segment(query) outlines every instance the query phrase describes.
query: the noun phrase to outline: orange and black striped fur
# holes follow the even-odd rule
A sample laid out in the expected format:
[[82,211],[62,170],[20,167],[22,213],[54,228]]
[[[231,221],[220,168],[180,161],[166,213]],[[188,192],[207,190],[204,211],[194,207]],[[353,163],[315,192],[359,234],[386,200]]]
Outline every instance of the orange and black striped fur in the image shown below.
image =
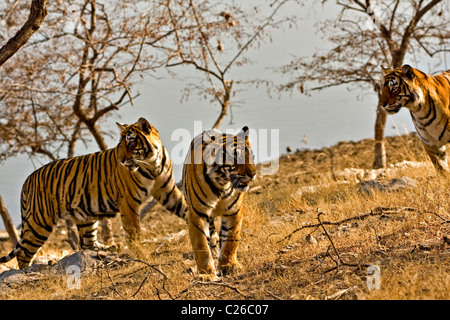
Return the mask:
[[0,259],[1,264],[16,257],[20,269],[26,268],[47,239],[55,225],[62,216],[69,215],[78,226],[81,249],[92,248],[106,248],[97,241],[97,225],[99,217],[113,217],[120,211],[127,242],[132,243],[140,240],[139,212],[142,204],[152,196],[169,210],[179,216],[185,218],[187,206],[182,194],[176,186],[172,170],[172,164],[167,151],[162,144],[157,130],[141,117],[136,124],[128,125],[117,124],[121,130],[121,139],[117,146],[107,151],[54,161],[33,172],[26,180],[23,186],[21,196],[22,228],[20,241],[10,254]]
[[450,70],[433,76],[418,70],[408,65],[404,65],[403,67],[387,71],[383,69],[385,71],[384,78],[380,91],[380,104],[388,114],[393,114],[398,112],[402,106],[409,109],[414,125],[426,151],[438,172],[449,172],[446,149],[446,144],[450,142]]
[[198,271],[200,277],[206,280],[217,280],[213,254],[216,249],[217,234],[215,234],[214,219],[221,217],[220,238],[220,250],[218,262],[218,269],[225,273],[230,271],[239,265],[237,258],[237,251],[244,211],[244,198],[250,182],[256,177],[253,152],[248,137],[249,129],[245,127],[236,135],[224,134],[213,131],[206,131],[194,138],[184,164],[183,171],[183,189],[189,208],[188,221],[190,238],[193,249]]

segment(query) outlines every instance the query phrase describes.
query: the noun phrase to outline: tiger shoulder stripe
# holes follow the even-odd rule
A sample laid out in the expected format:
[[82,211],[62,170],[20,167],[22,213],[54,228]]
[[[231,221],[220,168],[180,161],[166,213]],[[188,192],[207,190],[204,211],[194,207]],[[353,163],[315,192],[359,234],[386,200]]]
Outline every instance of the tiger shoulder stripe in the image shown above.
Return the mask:
[[25,269],[47,239],[60,218],[67,215],[74,221],[78,228],[81,248],[106,248],[97,239],[97,226],[99,217],[114,217],[119,211],[128,244],[140,240],[139,212],[143,204],[152,196],[170,211],[182,218],[186,219],[187,205],[181,192],[176,186],[171,161],[167,151],[162,144],[157,130],[141,117],[137,122],[131,125],[118,125],[121,130],[121,137],[117,146],[108,150],[52,162],[36,170],[26,180],[21,191],[21,203],[22,229],[19,242],[9,255],[0,258],[0,263],[4,263],[16,257],[20,269]]
[[408,109],[412,118],[413,123],[426,151],[435,167],[439,173],[449,173],[448,160],[446,149],[446,144],[450,142],[450,69],[437,75],[430,75],[423,72],[408,65],[404,65],[403,67],[390,70],[384,70],[384,76],[380,91],[380,106],[389,114],[395,114],[403,107]]
[[220,235],[220,250],[218,260],[218,269],[225,273],[232,270],[239,265],[237,258],[237,252],[244,211],[244,198],[250,182],[254,180],[256,174],[253,151],[248,138],[249,131],[246,126],[236,135],[224,134],[213,131],[206,131],[194,138],[191,143],[183,168],[183,190],[189,208],[188,213],[188,227],[198,271],[200,277],[207,280],[213,280],[217,279],[214,261],[214,253],[217,237],[215,233],[214,218],[221,218]]

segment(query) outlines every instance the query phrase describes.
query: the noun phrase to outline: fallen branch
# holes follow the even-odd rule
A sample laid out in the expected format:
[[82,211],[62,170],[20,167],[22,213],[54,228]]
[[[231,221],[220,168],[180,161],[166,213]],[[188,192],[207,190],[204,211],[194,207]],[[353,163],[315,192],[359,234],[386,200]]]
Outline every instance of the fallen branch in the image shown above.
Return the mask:
[[309,269],[308,272],[312,272],[313,271],[323,264],[323,263],[326,259],[327,256],[329,256],[329,250],[331,246],[328,246],[328,247],[324,255],[324,257],[321,261],[320,259],[320,255],[318,255],[316,256],[319,261],[319,264]]
[[[163,289],[169,296],[172,300],[175,300],[171,294],[167,289],[165,286],[166,282],[166,281],[168,278],[162,271],[153,265],[150,264],[142,260],[136,259],[129,257],[128,258],[129,260],[137,262],[142,263],[151,268],[159,273],[163,276],[161,289]],[[159,299],[162,300],[159,293],[160,289],[156,287],[154,288],[157,290],[157,294]],[[142,287],[144,285],[145,279],[144,280],[141,284]],[[139,290],[138,290],[133,296],[139,292]]]
[[162,275],[164,279],[167,279],[167,276],[159,269],[153,265],[150,264],[142,260],[136,259],[129,257],[126,258],[132,261],[142,263],[156,271]]
[[148,276],[146,276],[143,281],[142,281],[140,285],[135,293],[130,296],[133,298],[139,293],[139,292],[148,278]]
[[114,283],[112,278],[108,270],[108,268],[105,268],[105,270],[109,279],[111,282],[113,290],[123,301],[124,299],[124,298],[121,294],[116,287],[115,283]]
[[319,227],[322,225],[331,225],[336,226],[352,221],[359,220],[359,221],[367,219],[369,217],[386,215],[403,213],[404,212],[417,212],[422,214],[426,213],[433,214],[445,222],[442,223],[450,223],[450,220],[448,220],[436,213],[431,211],[423,211],[419,209],[415,208],[407,207],[401,207],[397,208],[393,207],[377,207],[368,213],[363,214],[356,216],[350,217],[336,222],[326,221],[322,221],[322,223],[318,223],[314,224],[311,223],[303,225],[296,229],[279,241],[277,243],[281,242],[287,239],[288,240],[296,233],[304,229],[308,228],[312,228]]
[[359,264],[347,263],[342,260],[328,232],[324,226],[323,222],[320,220],[320,216],[325,213],[320,212],[317,217],[319,223],[323,229],[338,259],[337,261],[333,258],[331,254],[327,251],[328,256],[336,263],[336,266],[323,272],[324,273],[326,273],[336,269],[338,269],[340,264],[345,266],[361,268],[362,267],[366,267],[366,268],[370,266],[369,264]]

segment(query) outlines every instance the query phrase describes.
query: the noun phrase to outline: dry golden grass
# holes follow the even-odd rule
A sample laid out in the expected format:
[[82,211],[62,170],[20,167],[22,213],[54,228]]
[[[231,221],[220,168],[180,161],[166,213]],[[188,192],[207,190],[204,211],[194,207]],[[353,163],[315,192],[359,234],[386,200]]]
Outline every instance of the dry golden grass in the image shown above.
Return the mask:
[[[279,172],[273,176],[261,177],[256,183],[255,191],[249,193],[246,200],[246,212],[238,255],[242,268],[216,283],[203,283],[196,281],[194,261],[190,257],[191,248],[188,235],[170,242],[162,240],[164,236],[186,229],[184,222],[158,209],[142,222],[144,238],[157,240],[143,245],[137,250],[122,252],[135,260],[121,265],[112,265],[82,278],[81,289],[68,290],[66,276],[44,276],[19,288],[0,291],[0,299],[186,299],[201,300],[257,299],[261,300],[278,299],[286,300],[297,299],[450,299],[450,245],[444,242],[450,237],[449,180],[435,175],[431,167],[404,169],[395,172],[394,177],[408,176],[418,180],[417,187],[391,192],[360,193],[356,183],[338,183],[332,178],[334,173],[349,167],[367,169],[372,166],[373,140],[364,140],[358,143],[344,142],[333,147],[315,151],[301,151],[281,157]],[[415,134],[387,139],[388,163],[393,164],[404,160],[429,162]],[[62,241],[64,228],[57,229],[41,251],[41,255],[61,255],[62,250],[70,250]],[[380,289],[369,290],[367,265],[377,265],[380,269]],[[119,218],[113,222],[117,232],[117,241],[123,241]],[[359,216],[363,217],[335,225],[325,224]],[[2,254],[9,252],[10,246],[3,243]],[[9,263],[8,267],[16,267],[15,261]],[[301,189],[306,186],[316,186],[309,190]]]

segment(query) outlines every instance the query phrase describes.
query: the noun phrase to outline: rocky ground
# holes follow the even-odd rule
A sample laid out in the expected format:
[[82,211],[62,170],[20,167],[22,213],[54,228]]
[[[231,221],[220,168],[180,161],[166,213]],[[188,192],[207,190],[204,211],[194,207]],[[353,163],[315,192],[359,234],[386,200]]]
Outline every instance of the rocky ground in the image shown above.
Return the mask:
[[[63,222],[58,226],[40,252],[33,265],[26,271],[17,270],[15,260],[0,266],[0,299],[156,299],[167,300],[194,299],[256,299],[261,300],[278,299],[285,300],[308,299],[450,299],[450,224],[449,179],[436,176],[416,134],[411,135],[387,138],[388,169],[372,170],[374,142],[370,139],[354,142],[348,141],[320,150],[298,150],[284,154],[279,160],[279,168],[277,174],[260,177],[250,190],[246,200],[246,213],[238,255],[242,266],[235,274],[224,277],[218,283],[203,283],[198,281],[186,226],[182,220],[170,215],[157,205],[140,223],[145,241],[140,248],[124,250],[118,253],[83,251],[74,252],[66,242],[67,232]],[[113,220],[116,242],[124,242],[119,218]],[[7,254],[12,249],[8,241],[1,241],[0,254]]]

